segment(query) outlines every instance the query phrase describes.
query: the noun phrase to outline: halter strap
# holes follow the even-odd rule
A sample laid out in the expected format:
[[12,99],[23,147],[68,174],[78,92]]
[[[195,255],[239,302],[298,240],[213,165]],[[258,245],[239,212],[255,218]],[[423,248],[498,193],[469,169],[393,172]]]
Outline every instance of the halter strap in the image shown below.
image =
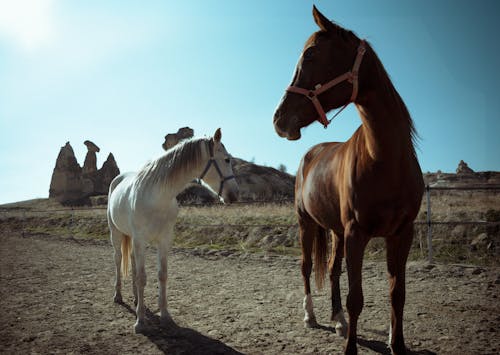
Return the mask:
[[[366,42],[363,39],[359,44],[356,57],[351,70],[334,78],[325,84],[319,84],[315,85],[314,90],[310,90],[295,86],[289,86],[286,91],[303,95],[310,99],[319,115],[318,121],[324,125],[325,129],[330,122],[352,102],[354,102],[358,94],[358,90],[359,84],[358,85],[359,68],[366,50]],[[319,95],[330,89],[340,83],[346,80],[352,84],[353,88],[351,96],[348,102],[330,119],[328,119],[324,110],[318,98]]]
[[208,143],[209,152],[210,154],[210,158],[207,163],[204,169],[199,178],[195,180],[196,182],[197,183],[201,185],[201,181],[207,173],[213,164],[219,176],[220,180],[220,184],[218,193],[218,197],[220,197],[223,189],[224,183],[226,181],[231,179],[235,179],[235,175],[231,175],[226,177],[225,178],[218,164],[214,157],[213,150],[213,143],[211,139]]

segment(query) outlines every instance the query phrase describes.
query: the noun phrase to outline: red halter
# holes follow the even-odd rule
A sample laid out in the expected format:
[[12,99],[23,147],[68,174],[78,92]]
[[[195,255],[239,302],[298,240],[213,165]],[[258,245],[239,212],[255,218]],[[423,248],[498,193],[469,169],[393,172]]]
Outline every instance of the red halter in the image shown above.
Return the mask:
[[[316,84],[313,91],[295,86],[289,86],[286,91],[303,95],[311,100],[319,115],[318,121],[324,125],[324,128],[327,128],[328,124],[344,109],[352,102],[354,102],[358,93],[358,80],[359,68],[364,54],[366,50],[365,41],[361,40],[358,48],[356,57],[351,71],[349,71],[333,79],[325,84]],[[319,95],[345,80],[353,84],[353,89],[351,98],[329,121],[318,98]]]

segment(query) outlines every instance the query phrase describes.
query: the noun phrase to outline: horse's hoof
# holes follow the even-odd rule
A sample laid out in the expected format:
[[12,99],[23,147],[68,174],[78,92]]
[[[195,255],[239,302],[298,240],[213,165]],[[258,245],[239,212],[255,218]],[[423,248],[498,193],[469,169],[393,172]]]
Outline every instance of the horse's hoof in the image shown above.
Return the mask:
[[405,346],[404,345],[402,346],[390,346],[391,350],[391,354],[394,355],[405,355],[407,354],[407,350]]
[[170,315],[168,313],[167,315],[161,316],[160,319],[160,325],[163,329],[164,328],[168,327],[174,324],[174,322]]
[[114,299],[113,297],[114,303],[120,304],[123,304],[123,300],[121,295],[119,294],[115,294]]
[[146,332],[146,325],[142,322],[137,321],[134,326],[134,330],[136,334],[141,334]]
[[337,336],[345,338],[347,337],[347,334],[346,327],[345,327],[340,323],[335,326],[335,331]]
[[345,349],[345,355],[356,355],[358,354],[357,349],[356,343],[354,342],[348,342]]
[[315,318],[314,317],[312,318],[304,319],[304,326],[307,328],[318,328],[318,324]]

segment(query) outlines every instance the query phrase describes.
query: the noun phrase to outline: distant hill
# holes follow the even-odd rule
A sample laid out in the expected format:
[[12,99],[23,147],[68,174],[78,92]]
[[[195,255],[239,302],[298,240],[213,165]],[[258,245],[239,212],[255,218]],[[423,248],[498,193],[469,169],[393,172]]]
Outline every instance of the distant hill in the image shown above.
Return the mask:
[[[240,189],[239,201],[265,201],[292,200],[294,196],[294,191],[295,177],[291,175],[271,167],[262,166],[237,158],[232,157],[232,161],[233,171]],[[216,201],[217,197],[205,188],[195,184],[191,184],[184,192],[179,195],[177,199],[182,203],[198,202],[199,203],[208,203]],[[186,139],[192,138],[194,134],[194,130],[189,127],[182,127],[175,133],[168,133],[162,145],[163,149],[167,150]]]
[[[294,192],[295,177],[287,173],[278,170],[274,168],[258,165],[241,159],[233,158],[232,161],[234,174],[240,190],[239,201],[270,201],[293,200]],[[208,203],[216,201],[216,197],[206,189],[197,185],[193,184],[177,197],[181,203],[197,202],[202,203]]]
[[500,172],[492,171],[474,172],[464,161],[460,161],[456,170],[456,173],[444,173],[440,171],[433,173],[428,172],[423,175],[425,183],[431,187],[453,187],[466,188],[489,187],[500,188]]

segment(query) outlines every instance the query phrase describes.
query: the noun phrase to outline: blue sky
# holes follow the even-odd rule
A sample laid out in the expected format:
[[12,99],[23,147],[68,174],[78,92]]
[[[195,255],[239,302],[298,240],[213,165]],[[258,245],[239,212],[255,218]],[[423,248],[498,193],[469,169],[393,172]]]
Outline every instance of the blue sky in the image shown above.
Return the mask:
[[142,1],[0,0],[0,203],[48,196],[51,175],[60,147],[70,140],[81,166],[86,153],[83,141],[90,139],[102,149],[97,158],[99,168],[111,151],[122,171],[136,171],[148,160],[159,155],[165,134],[184,126],[192,126],[197,136],[211,135],[217,127],[222,127],[223,141],[233,156],[275,167],[284,164],[293,175],[300,159],[309,147],[322,141],[345,141],[361,123],[354,108],[349,106],[325,131],[318,122],[306,128],[300,141],[290,142],[276,136],[272,124],[273,113],[290,80],[305,40],[316,28],[311,13],[313,3],[328,17],[370,41],[408,107],[421,137],[418,154],[423,171],[453,172],[462,158],[475,171],[500,170],[500,93],[500,42],[496,38],[500,32],[500,4],[496,1],[427,0],[415,2],[390,0],[324,1],[291,0],[283,1],[256,0],[252,1],[224,0]]

